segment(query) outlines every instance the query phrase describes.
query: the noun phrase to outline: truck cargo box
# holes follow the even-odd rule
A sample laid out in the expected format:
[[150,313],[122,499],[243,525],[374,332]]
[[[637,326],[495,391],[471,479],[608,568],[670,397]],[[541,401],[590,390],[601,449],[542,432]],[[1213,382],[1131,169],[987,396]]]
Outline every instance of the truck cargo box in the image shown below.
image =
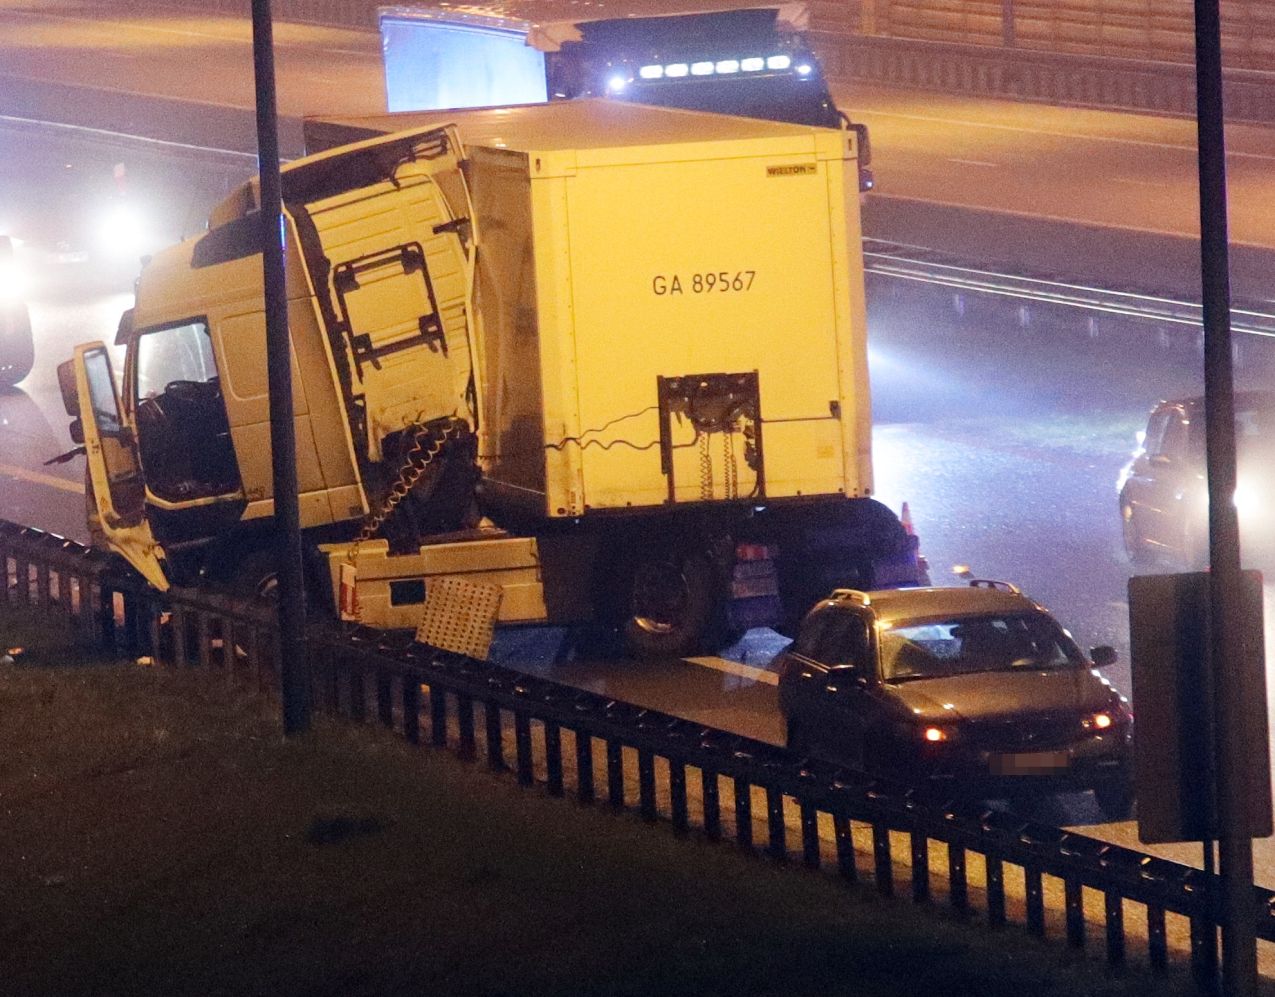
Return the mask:
[[465,146],[478,250],[476,297],[481,459],[487,501],[547,517],[725,500],[772,502],[825,495],[870,493],[870,418],[860,249],[856,168],[842,133],[833,130],[602,101],[586,101],[307,123],[310,151],[375,134],[454,123]]

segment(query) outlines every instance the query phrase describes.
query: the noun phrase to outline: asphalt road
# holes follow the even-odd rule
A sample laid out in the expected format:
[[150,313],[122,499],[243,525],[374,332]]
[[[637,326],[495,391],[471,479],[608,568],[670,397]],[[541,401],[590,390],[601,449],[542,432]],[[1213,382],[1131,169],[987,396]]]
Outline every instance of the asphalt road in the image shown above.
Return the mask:
[[[1197,337],[1191,331],[970,296],[875,276],[868,285],[879,496],[896,508],[907,499],[937,578],[956,562],[1018,583],[1053,609],[1083,644],[1112,643],[1124,654],[1112,677],[1127,690],[1127,564],[1120,549],[1113,482],[1148,408],[1159,397],[1197,392],[1202,381]],[[88,218],[99,206],[126,200],[149,216],[148,238],[170,239],[195,230],[208,207],[254,168],[251,159],[207,151],[207,147],[250,147],[251,63],[246,23],[211,17],[117,18],[71,0],[56,0],[37,11],[0,10],[0,74],[23,83],[0,92],[0,225],[24,237],[39,269],[30,292],[38,368],[19,391],[0,395],[0,503],[6,516],[82,538],[81,462],[45,468],[42,461],[70,446],[53,369],[77,341],[110,338],[129,296],[130,268],[97,255]],[[842,102],[871,126],[880,191],[868,200],[867,227],[874,237],[946,249],[969,259],[1190,292],[1193,286],[1194,148],[1189,121],[864,91],[845,95]],[[367,34],[279,25],[280,108],[289,117],[318,109],[348,115],[384,106],[375,38]],[[598,683],[664,708],[679,701],[706,721],[769,739],[778,737],[767,684],[748,675],[671,664],[651,670],[564,670],[573,681]],[[1264,225],[1275,139],[1267,129],[1232,128],[1231,218],[1237,240],[1236,290],[1253,299],[1266,294],[1271,237]],[[1270,347],[1248,340],[1239,345],[1239,377],[1246,383],[1263,383]],[[97,122],[162,140],[138,144],[93,132]],[[37,116],[73,122],[74,129],[34,129],[13,119]],[[733,652],[764,664],[764,647]]]

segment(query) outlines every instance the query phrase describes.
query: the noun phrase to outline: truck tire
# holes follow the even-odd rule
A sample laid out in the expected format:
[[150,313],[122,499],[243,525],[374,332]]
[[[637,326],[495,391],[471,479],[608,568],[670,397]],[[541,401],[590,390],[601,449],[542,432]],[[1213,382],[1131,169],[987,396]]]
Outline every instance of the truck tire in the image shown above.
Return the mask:
[[709,559],[701,554],[667,550],[650,552],[639,557],[623,575],[627,592],[626,615],[622,628],[628,650],[637,658],[678,657],[708,650],[723,610],[720,585]]
[[267,548],[256,548],[249,551],[239,559],[227,579],[227,585],[231,592],[238,596],[268,601],[277,598],[277,575],[273,551]]

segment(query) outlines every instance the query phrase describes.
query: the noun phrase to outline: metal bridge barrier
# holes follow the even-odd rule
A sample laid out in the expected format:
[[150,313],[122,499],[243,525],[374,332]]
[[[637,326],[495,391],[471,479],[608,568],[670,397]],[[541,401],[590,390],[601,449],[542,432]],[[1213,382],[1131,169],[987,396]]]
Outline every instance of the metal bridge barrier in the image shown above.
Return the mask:
[[[782,748],[652,710],[415,643],[407,634],[316,624],[307,635],[314,706],[334,716],[393,728],[410,744],[427,744],[513,776],[520,784],[619,811],[635,809],[644,821],[666,823],[674,833],[730,842],[745,852],[835,873],[848,883],[871,882],[882,895],[893,896],[904,878],[913,901],[926,904],[941,896],[958,913],[980,910],[988,927],[1020,922],[1036,937],[1058,932],[1072,948],[1088,945],[1091,930],[1100,935],[1108,963],[1125,964],[1129,939],[1138,939],[1152,970],[1165,971],[1185,950],[1194,976],[1203,981],[1214,978],[1220,890],[1217,877],[1178,863],[971,803],[935,804],[903,786],[793,754]],[[278,681],[272,612],[258,603],[187,590],[159,594],[108,556],[46,532],[0,521],[0,601],[69,617],[97,645],[125,656],[146,655],[165,667],[201,669],[232,682],[249,681],[277,696]],[[1258,888],[1258,938],[1275,942],[1275,892]]]

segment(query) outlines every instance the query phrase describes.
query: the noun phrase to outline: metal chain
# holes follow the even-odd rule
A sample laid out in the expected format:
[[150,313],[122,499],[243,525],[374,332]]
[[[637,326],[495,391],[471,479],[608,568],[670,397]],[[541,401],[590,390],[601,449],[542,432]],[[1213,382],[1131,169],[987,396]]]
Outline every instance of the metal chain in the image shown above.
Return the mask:
[[699,433],[699,455],[701,500],[712,500],[714,491],[712,458],[709,448],[709,433]]
[[724,441],[724,460],[725,498],[733,499],[738,497],[738,470],[734,444],[735,427],[733,422],[725,428],[723,435]]
[[347,555],[347,563],[355,563],[361,544],[375,535],[397,506],[404,500],[432,462],[436,459],[449,439],[458,437],[468,426],[460,419],[451,419],[433,442],[427,446],[425,441],[433,432],[428,425],[416,424],[411,445],[396,478],[379,510],[369,514]]

